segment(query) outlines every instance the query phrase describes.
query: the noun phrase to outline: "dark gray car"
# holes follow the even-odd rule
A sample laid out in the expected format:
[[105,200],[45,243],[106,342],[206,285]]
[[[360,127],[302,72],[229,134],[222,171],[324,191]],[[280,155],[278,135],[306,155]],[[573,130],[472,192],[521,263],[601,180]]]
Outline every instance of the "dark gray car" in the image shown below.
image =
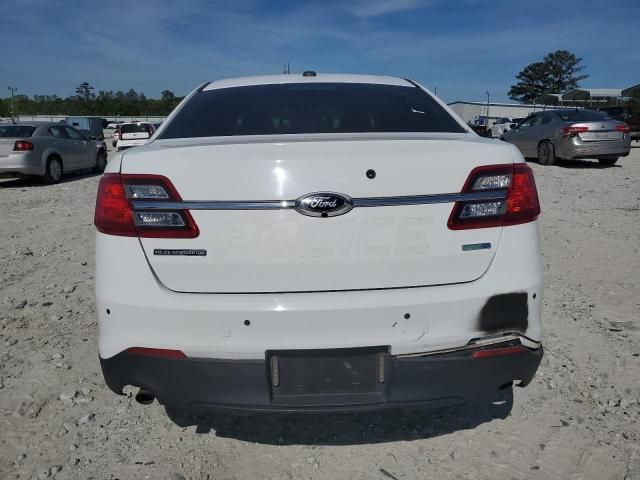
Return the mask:
[[519,148],[524,157],[538,159],[539,163],[550,166],[558,159],[598,159],[602,164],[613,165],[620,158],[630,154],[630,135],[628,125],[608,117],[605,113],[583,109],[551,110],[532,114],[503,134],[501,139],[514,144]]
[[106,166],[107,160],[107,148],[104,142],[85,135],[74,128],[61,123],[45,122],[27,122],[15,124],[0,125],[0,177],[39,176],[47,183],[56,183],[60,181],[64,173],[80,170],[91,169],[100,174]]

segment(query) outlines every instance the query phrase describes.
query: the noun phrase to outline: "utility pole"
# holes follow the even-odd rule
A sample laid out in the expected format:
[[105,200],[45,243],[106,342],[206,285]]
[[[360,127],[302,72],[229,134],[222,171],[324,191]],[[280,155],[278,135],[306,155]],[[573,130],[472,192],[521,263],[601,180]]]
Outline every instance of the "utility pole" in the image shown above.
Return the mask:
[[488,91],[486,91],[487,99],[487,106],[486,115],[487,119],[486,124],[487,128],[489,127],[489,123],[490,105],[490,92]]
[[287,63],[284,65],[283,74],[290,74],[290,65],[291,64]]
[[438,91],[438,85],[439,84],[435,83],[434,88],[434,93],[437,97]]
[[15,116],[14,97],[15,93],[18,89],[15,87],[8,86],[7,88],[11,91],[11,118],[12,122],[14,122]]

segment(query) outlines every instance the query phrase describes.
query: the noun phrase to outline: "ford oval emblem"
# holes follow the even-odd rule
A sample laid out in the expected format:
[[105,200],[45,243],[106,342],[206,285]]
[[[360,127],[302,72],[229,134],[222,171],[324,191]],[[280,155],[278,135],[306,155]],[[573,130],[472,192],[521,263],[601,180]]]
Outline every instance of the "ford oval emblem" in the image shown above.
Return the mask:
[[295,203],[295,208],[298,212],[308,216],[321,217],[331,217],[341,215],[350,211],[353,207],[353,203],[350,197],[340,194],[329,192],[317,192],[304,195],[298,198]]

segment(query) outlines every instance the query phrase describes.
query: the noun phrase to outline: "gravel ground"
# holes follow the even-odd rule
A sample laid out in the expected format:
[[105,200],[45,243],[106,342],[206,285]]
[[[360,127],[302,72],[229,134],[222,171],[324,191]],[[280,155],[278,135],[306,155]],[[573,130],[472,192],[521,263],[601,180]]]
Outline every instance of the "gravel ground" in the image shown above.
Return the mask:
[[0,478],[112,479],[236,479],[342,478],[365,479],[471,478],[640,479],[640,346],[638,342],[640,327],[640,148],[635,148],[631,155],[609,169],[590,161],[568,162],[550,168],[533,164],[542,201],[541,232],[545,266],[544,329],[546,354],[532,385],[468,405],[428,411],[393,411],[375,414],[314,416],[197,416],[166,410],[156,403],[144,408],[130,396],[117,397],[106,388],[99,370],[93,288],[94,262],[93,206],[99,176],[73,175],[57,186],[46,186],[27,180],[0,180]]

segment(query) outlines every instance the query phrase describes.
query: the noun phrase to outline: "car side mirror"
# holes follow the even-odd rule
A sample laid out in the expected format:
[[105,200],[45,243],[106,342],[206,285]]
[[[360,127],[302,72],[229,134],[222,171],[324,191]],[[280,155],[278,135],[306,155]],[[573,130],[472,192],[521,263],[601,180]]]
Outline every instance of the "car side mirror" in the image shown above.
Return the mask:
[[514,123],[510,124],[510,129],[512,130],[516,130],[518,129],[518,125]]

